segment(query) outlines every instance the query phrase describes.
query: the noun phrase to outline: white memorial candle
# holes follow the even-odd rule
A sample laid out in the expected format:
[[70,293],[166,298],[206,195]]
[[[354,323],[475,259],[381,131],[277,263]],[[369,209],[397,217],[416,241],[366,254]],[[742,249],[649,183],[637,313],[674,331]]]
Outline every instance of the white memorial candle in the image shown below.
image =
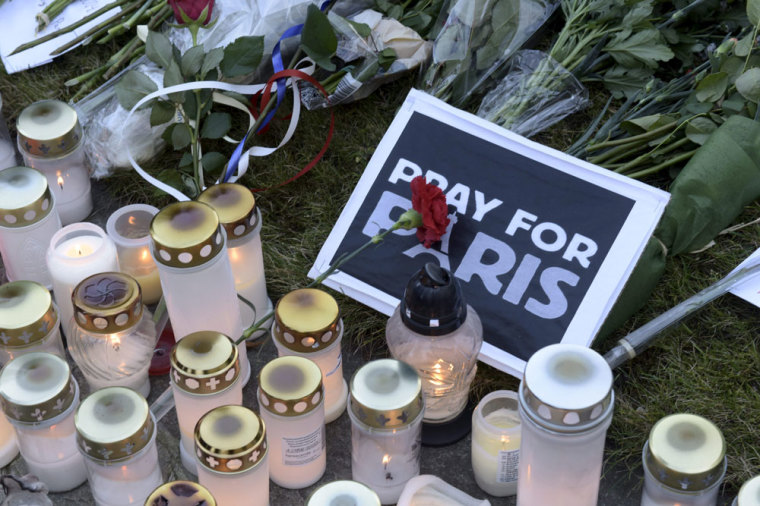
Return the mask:
[[16,166],[18,165],[16,157],[16,151],[9,139],[5,139],[0,136],[0,170]]
[[199,484],[191,481],[178,480],[165,483],[158,487],[153,491],[145,502],[146,506],[217,506],[216,500],[206,488]]
[[4,414],[0,412],[0,468],[7,466],[18,454],[18,447],[16,435],[14,428],[9,422]]
[[91,223],[77,223],[67,226],[58,231],[52,238],[47,253],[47,263],[53,282],[53,291],[59,310],[63,330],[66,335],[70,335],[73,315],[73,308],[71,296],[76,285],[90,275],[103,272],[119,271],[116,248],[113,242],[101,228]]

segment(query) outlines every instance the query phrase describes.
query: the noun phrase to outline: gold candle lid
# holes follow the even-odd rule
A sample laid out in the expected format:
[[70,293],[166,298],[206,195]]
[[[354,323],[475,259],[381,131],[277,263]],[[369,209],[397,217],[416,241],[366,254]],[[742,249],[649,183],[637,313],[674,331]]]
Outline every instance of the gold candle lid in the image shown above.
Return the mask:
[[56,329],[58,321],[58,315],[49,291],[43,286],[33,281],[22,280],[9,283],[0,286],[0,342],[0,346],[8,347],[21,348],[34,345]]
[[737,506],[760,506],[760,476],[755,476],[755,477],[744,483],[741,488],[737,497]]
[[710,487],[722,479],[726,467],[725,454],[725,442],[721,431],[710,421],[700,416],[691,414],[673,414],[660,419],[651,429],[644,457],[650,472],[655,478],[668,487],[682,491],[699,491]]
[[314,288],[296,289],[288,293],[279,300],[275,308],[275,320],[272,330],[272,334],[279,343],[289,349],[299,353],[312,353],[325,349],[339,338],[342,328],[339,308],[335,299],[327,292]]
[[87,277],[78,284],[72,294],[72,301],[77,324],[83,329],[89,332],[104,334],[118,333],[138,324],[143,314],[143,309],[140,286],[134,278],[127,274],[118,272],[104,272]]
[[64,359],[53,354],[41,352],[32,352],[18,357],[6,364],[0,372],[0,402],[7,417],[17,422],[33,424],[52,419],[64,412],[72,405],[78,393],[75,381],[71,377],[70,368]]
[[17,120],[18,142],[19,148],[30,155],[47,158],[55,158],[67,154],[77,147],[82,137],[82,128],[78,120],[77,114],[73,107],[59,100],[43,100],[30,105],[21,112]]
[[394,429],[410,425],[423,410],[423,401],[420,378],[415,369],[403,362],[393,359],[382,359],[369,362],[356,371],[351,380],[350,410],[362,422],[371,427],[385,429]]
[[145,506],[216,506],[216,501],[208,490],[200,484],[189,481],[172,481],[161,485],[154,490],[146,499]]
[[268,362],[262,369],[259,376],[259,382],[258,397],[261,407],[276,415],[290,417],[303,415],[323,406],[323,399],[324,395],[321,370],[312,360],[297,356],[283,356]]
[[77,434],[77,442],[80,449],[87,457],[100,461],[117,462],[124,460],[138,453],[149,444],[155,431],[155,426],[146,400],[134,390],[124,387],[106,387],[96,391],[83,400],[77,409],[75,416],[75,423]]
[[350,480],[341,480],[325,484],[316,489],[307,500],[306,506],[338,506],[342,505],[351,506],[382,506],[378,496],[372,489],[361,483]]
[[583,346],[574,344],[555,344],[544,347],[533,354],[527,363],[519,389],[520,404],[525,408],[526,415],[537,424],[557,432],[570,433],[582,432],[603,422],[612,412],[614,401],[612,386],[613,379],[611,369],[603,357],[596,352]]
[[265,457],[267,449],[265,427],[264,423],[254,411],[242,406],[228,405],[213,409],[201,417],[195,428],[195,442],[197,458],[201,465],[210,470],[221,473],[237,473],[246,471],[254,467]]
[[211,206],[216,212],[226,231],[228,240],[238,239],[245,236],[256,228],[258,224],[258,216],[254,194],[247,188],[239,184],[231,183],[221,183],[210,186],[198,196],[197,200]]
[[13,167],[0,171],[0,227],[17,228],[29,226],[42,220],[50,213],[53,207],[53,202],[46,178],[40,171],[27,167]]
[[238,348],[230,338],[224,334],[213,331],[199,331],[187,335],[173,346],[171,354],[172,377],[175,385],[182,390],[191,394],[204,395],[216,394],[222,392],[234,384],[238,379],[240,372],[238,356]]
[[186,201],[170,204],[157,213],[151,223],[150,228],[154,257],[158,262],[171,267],[188,268],[201,265],[213,258],[221,251],[224,245],[218,216],[211,206],[203,203],[194,201]]

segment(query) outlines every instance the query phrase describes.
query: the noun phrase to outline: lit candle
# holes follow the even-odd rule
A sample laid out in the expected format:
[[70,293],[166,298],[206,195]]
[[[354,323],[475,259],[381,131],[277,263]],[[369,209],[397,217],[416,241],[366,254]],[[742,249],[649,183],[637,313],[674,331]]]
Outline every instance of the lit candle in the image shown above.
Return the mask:
[[79,390],[75,379],[71,376],[69,367],[65,360],[49,353],[36,352],[24,355],[13,360],[0,371],[0,394],[3,398],[2,408],[16,430],[20,450],[29,471],[45,483],[51,492],[63,492],[77,487],[87,479],[84,461],[77,448],[74,421],[75,410],[79,403]]
[[307,501],[306,506],[337,506],[343,504],[350,505],[373,506],[380,506],[380,501],[376,493],[364,484],[355,481],[347,480],[341,480],[325,484],[316,489],[312,494]]
[[86,165],[83,144],[83,132],[75,110],[69,104],[56,100],[43,100],[26,107],[17,119],[18,147],[23,156],[25,165],[37,169],[47,177],[49,186],[55,198],[61,221],[65,225],[81,221],[87,217],[92,209],[92,201],[89,174],[89,169]]
[[101,228],[91,223],[76,223],[64,227],[52,237],[47,253],[47,263],[53,282],[53,292],[58,306],[64,333],[69,337],[72,326],[73,308],[71,296],[77,284],[90,275],[103,272],[119,271],[116,248],[113,242]]
[[383,504],[393,504],[398,500],[408,480],[420,473],[421,428],[424,406],[421,388],[421,381],[415,370],[405,363],[392,359],[383,359],[370,362],[359,369],[352,378],[349,414],[352,424],[352,472],[353,480],[363,483],[376,492]]
[[123,207],[112,213],[107,222],[106,227],[109,236],[116,245],[121,270],[135,278],[141,287],[144,304],[148,305],[157,303],[162,294],[158,269],[150,253],[150,238],[149,229],[151,220],[158,211],[155,207],[143,204],[135,204]]
[[510,391],[498,391],[490,393],[482,399],[473,413],[472,422],[472,433],[471,456],[473,470],[476,482],[480,488],[489,494],[500,497],[514,495],[517,487],[517,475],[520,441],[520,423],[517,394]]

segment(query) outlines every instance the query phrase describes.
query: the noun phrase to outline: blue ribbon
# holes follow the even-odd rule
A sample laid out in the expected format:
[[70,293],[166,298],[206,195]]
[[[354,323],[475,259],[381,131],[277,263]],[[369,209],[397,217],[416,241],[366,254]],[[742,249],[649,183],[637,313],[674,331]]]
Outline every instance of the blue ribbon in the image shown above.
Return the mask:
[[[288,28],[282,35],[274,47],[271,60],[275,74],[284,70],[284,66],[281,53],[281,42],[286,39],[301,34],[305,24],[301,23]],[[243,150],[251,131],[249,130],[233,152],[228,163],[228,166],[222,182],[227,182],[237,170],[238,166]],[[277,86],[277,101],[274,107],[263,120],[256,133],[260,133],[270,122],[284,99],[286,91],[286,78],[280,78],[276,80]],[[326,0],[320,5],[320,10],[324,11],[332,0]]]

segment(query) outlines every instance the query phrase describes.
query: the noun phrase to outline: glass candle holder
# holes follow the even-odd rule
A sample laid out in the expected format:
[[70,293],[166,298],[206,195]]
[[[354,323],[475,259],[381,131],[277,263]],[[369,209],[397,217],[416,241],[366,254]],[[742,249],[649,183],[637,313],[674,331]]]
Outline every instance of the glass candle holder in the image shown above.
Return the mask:
[[[482,324],[475,310],[465,303],[460,285],[450,272],[433,263],[427,263],[423,268],[412,276],[405,290],[404,296],[386,325],[386,340],[392,356],[415,367],[422,380],[422,387],[425,398],[424,423],[437,424],[451,421],[463,412],[467,404],[470,385],[476,374],[478,354],[482,344]],[[467,434],[467,423],[463,432],[458,434],[460,438]],[[427,442],[423,429],[423,442]]]
[[74,420],[75,411],[79,403],[79,390],[76,381],[71,375],[69,366],[63,358],[48,353],[34,352],[16,358],[0,370],[0,398],[3,410],[16,431],[20,451],[29,471],[45,483],[51,492],[63,492],[77,487],[86,481],[87,475],[84,460],[77,448]]
[[272,481],[283,488],[298,489],[311,485],[321,478],[326,468],[326,446],[324,412],[324,394],[321,371],[315,363],[303,357],[289,356],[274,359],[265,365],[260,372],[258,395],[260,415],[266,426],[268,447],[274,456],[269,466],[269,476]]
[[97,506],[124,506],[136,504],[142,505],[153,490],[163,482],[157,451],[155,421],[144,398],[132,389],[123,387],[108,387],[99,390],[84,399],[76,411],[75,420],[79,450],[85,458],[90,489]]
[[0,286],[0,364],[4,364],[21,355],[36,351],[53,353],[65,359],[62,342],[60,337],[58,313],[49,291],[43,286],[32,281],[14,281]]
[[[228,253],[237,293],[252,304],[253,308],[241,300],[239,304],[243,325],[247,328],[272,310],[273,305],[267,293],[260,233],[262,225],[261,213],[256,204],[253,193],[247,188],[239,184],[229,183],[221,183],[209,187],[198,197],[199,201],[209,204],[217,213],[226,232]],[[270,318],[260,330],[253,334],[247,341],[252,342],[266,334],[272,320]]]
[[673,414],[660,419],[652,428],[642,453],[645,481],[641,502],[641,506],[675,506],[687,504],[691,506],[713,506],[717,504],[719,489],[726,471],[725,442],[721,432],[713,423],[702,417],[691,414]]
[[612,417],[614,398],[611,369],[601,355],[580,345],[556,344],[539,349],[528,361],[519,389],[519,408],[522,428],[518,473],[517,506],[533,506],[555,504],[566,506],[589,506],[597,503],[605,436]]
[[517,392],[501,390],[489,393],[479,402],[472,415],[472,429],[471,460],[476,483],[482,490],[491,495],[499,497],[516,495],[517,489],[519,453],[521,437],[520,421]]
[[275,322],[272,328],[273,340],[280,356],[301,356],[315,362],[320,369],[325,392],[325,422],[330,423],[339,417],[346,408],[348,389],[347,383],[343,377],[342,352],[343,323],[337,303],[333,297],[326,292],[313,288],[293,290],[279,300],[275,309]]
[[145,502],[145,506],[218,506],[211,493],[203,486],[195,482],[178,480],[162,484],[152,492]]
[[156,329],[151,314],[142,303],[139,284],[130,276],[119,272],[106,272],[89,276],[77,285],[72,295],[75,315],[73,325],[73,331],[68,344],[70,353],[85,377],[92,391],[107,387],[120,386],[132,388],[145,397],[149,396],[150,388],[148,373],[157,337]]
[[12,142],[7,126],[6,121],[2,113],[2,97],[0,94],[0,170],[19,165],[18,164],[16,150]]
[[86,163],[82,139],[83,133],[76,111],[66,103],[56,100],[43,100],[32,104],[23,110],[17,120],[18,148],[22,155],[25,165],[35,168],[44,174],[55,199],[61,222],[66,225],[84,220],[90,213],[93,207],[90,186],[89,169]]
[[351,380],[351,393],[348,412],[352,423],[352,479],[370,487],[379,497],[382,504],[392,504],[397,502],[408,480],[418,475],[420,470],[421,429],[424,407],[421,380],[413,367],[394,359],[382,359],[367,363],[356,371]]
[[[224,231],[214,210],[205,203],[190,201],[173,203],[161,210],[154,218],[150,227],[152,241],[151,252],[158,266],[163,293],[176,341],[193,332],[212,330],[237,339],[242,335],[243,330],[236,291],[225,244]],[[239,359],[244,385],[249,380],[250,367],[244,343],[239,343]]]
[[17,439],[15,431],[13,427],[3,413],[0,413],[0,468],[3,468],[15,459],[19,452]]
[[199,419],[210,410],[225,405],[242,405],[242,380],[240,373],[238,349],[229,337],[217,332],[209,331],[191,333],[174,345],[171,354],[171,385],[180,432],[180,455],[184,467],[193,474],[197,473],[194,452],[194,430]]
[[268,457],[265,424],[251,409],[240,406],[224,406],[213,409],[200,419],[195,430],[195,436],[198,477],[199,483],[208,489],[220,505],[269,506],[269,474]]
[[162,294],[158,270],[154,260],[150,253],[150,240],[149,229],[151,221],[159,209],[145,204],[134,204],[120,208],[110,215],[106,225],[106,230],[109,236],[115,243],[121,271],[130,275],[140,284],[144,304],[149,305],[157,303]]
[[306,506],[334,506],[344,504],[346,505],[377,506],[381,505],[379,497],[373,490],[361,483],[349,480],[341,480],[325,484],[316,489],[311,495],[307,501]]
[[0,172],[0,252],[8,281],[29,280],[38,282],[48,288],[52,287],[52,279],[45,261],[45,255],[51,239],[57,231],[61,229],[61,223],[45,177],[38,171],[25,167],[11,167]]
[[66,336],[71,336],[73,312],[73,306],[71,297],[74,289],[82,280],[91,275],[103,272],[110,272],[119,271],[116,249],[114,243],[100,227],[91,223],[76,223],[64,227],[53,235],[46,256],[46,262],[52,278],[53,286],[53,293],[58,306],[62,329]]
[[760,506],[760,476],[755,476],[755,477],[744,483],[741,488],[738,495],[733,501],[732,506]]

